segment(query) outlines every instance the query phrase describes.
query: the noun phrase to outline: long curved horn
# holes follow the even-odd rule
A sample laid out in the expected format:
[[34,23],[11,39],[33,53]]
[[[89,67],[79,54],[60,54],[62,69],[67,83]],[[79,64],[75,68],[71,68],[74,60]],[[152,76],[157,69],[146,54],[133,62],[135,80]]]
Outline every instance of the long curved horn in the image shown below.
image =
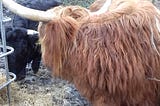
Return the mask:
[[55,13],[51,13],[44,11],[37,10],[28,8],[16,3],[15,1],[11,0],[2,0],[3,5],[11,11],[16,14],[22,17],[35,21],[39,21],[46,22],[51,20],[56,16]]

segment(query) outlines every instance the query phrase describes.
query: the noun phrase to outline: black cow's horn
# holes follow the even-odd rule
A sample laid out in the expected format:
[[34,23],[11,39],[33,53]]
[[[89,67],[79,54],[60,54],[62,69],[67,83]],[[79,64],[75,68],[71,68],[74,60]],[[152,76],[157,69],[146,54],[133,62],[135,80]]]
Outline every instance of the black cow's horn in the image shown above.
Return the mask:
[[37,10],[28,8],[16,3],[15,1],[11,0],[2,0],[3,5],[11,11],[16,14],[22,17],[35,21],[39,21],[46,22],[51,20],[56,16],[55,13],[52,12],[52,13],[44,11]]

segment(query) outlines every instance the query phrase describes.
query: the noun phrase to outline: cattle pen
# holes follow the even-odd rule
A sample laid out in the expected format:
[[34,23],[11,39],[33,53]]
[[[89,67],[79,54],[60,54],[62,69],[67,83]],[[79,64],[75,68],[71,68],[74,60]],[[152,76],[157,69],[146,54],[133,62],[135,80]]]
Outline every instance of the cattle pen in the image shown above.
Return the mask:
[[9,86],[11,82],[12,82],[16,79],[16,75],[13,73],[9,72],[8,67],[7,59],[7,55],[9,55],[14,52],[14,49],[12,47],[6,46],[5,34],[4,29],[4,25],[2,25],[6,22],[10,21],[10,18],[4,18],[3,15],[3,10],[2,3],[0,0],[0,23],[1,29],[0,27],[1,31],[1,39],[2,37],[1,41],[3,42],[0,42],[0,49],[1,47],[0,52],[0,58],[4,58],[5,60],[4,66],[5,66],[3,71],[0,67],[0,90],[1,90],[5,87],[7,87],[7,92],[6,92],[8,100],[8,104],[10,105],[10,86]]

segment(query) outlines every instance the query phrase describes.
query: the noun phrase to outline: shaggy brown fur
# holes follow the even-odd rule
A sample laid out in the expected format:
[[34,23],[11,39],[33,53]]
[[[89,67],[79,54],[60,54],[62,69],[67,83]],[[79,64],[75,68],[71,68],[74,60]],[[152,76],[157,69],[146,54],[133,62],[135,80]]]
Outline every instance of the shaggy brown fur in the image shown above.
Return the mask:
[[[40,34],[40,38],[42,45],[42,49],[43,59],[45,63],[48,67],[52,68],[54,75],[73,82],[82,95],[84,95],[93,105],[98,106],[158,106],[160,82],[148,79],[151,78],[160,78],[160,62],[159,49],[160,39],[159,32],[156,25],[156,19],[160,20],[160,15],[158,15],[154,7],[151,3],[143,1],[134,4],[129,2],[127,3],[123,2],[112,10],[104,14],[97,16],[91,16],[87,15],[77,18],[73,16],[79,13],[71,11],[73,15],[60,15],[61,13],[65,14],[65,12],[60,11],[56,18],[54,20],[47,23],[42,23],[39,27]],[[83,8],[81,9],[87,13],[87,11]]]

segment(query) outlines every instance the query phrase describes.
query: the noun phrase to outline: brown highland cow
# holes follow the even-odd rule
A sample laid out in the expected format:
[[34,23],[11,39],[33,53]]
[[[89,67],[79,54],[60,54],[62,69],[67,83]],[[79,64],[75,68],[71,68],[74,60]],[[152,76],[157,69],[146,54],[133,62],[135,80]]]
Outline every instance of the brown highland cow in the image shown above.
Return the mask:
[[[160,14],[158,9],[151,3],[147,1],[139,0],[134,1],[132,0],[113,0],[113,1],[102,14],[94,14],[85,8],[77,6],[58,7],[44,12],[50,14],[44,20],[38,17],[38,21],[44,21],[39,26],[40,39],[42,46],[42,51],[44,63],[53,70],[54,75],[74,83],[77,88],[83,96],[84,96],[95,106],[159,106],[160,82],[157,80],[160,79],[160,56],[159,52],[160,50],[159,46],[160,42]],[[8,3],[2,0],[5,6],[9,8]],[[34,16],[33,20],[35,20]]]

